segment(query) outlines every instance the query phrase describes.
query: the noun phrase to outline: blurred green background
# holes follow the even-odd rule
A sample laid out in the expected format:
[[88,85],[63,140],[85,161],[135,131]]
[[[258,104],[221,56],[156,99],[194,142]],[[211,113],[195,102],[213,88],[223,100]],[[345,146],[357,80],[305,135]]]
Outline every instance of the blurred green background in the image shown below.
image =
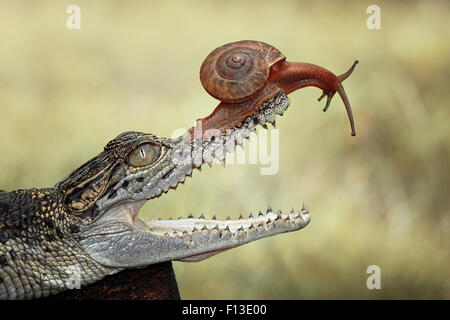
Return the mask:
[[[306,88],[291,94],[291,108],[277,123],[280,135],[280,167],[277,175],[261,176],[258,165],[231,165],[224,169],[218,165],[194,173],[193,180],[162,197],[147,203],[141,212],[143,219],[205,213],[223,218],[258,211],[270,203],[274,209],[299,208],[304,200],[313,214],[311,222],[304,230],[258,241],[198,263],[173,263],[183,299],[269,299],[450,298],[449,211],[450,116],[449,1],[400,2],[384,1],[215,1],[77,1],[2,1],[0,13],[0,187],[7,190],[51,186],[99,152],[108,141],[123,131],[137,130],[170,137],[174,129],[191,127],[195,119],[206,116],[218,103],[202,89],[197,73],[203,60],[216,46],[242,39],[261,40],[276,46],[291,60],[318,64],[338,74],[344,72],[356,58],[361,61],[353,75],[344,82],[355,115],[357,136],[351,137],[345,110],[339,98],[335,98],[326,114],[321,111],[324,103],[315,101],[322,92],[316,88]],[[68,30],[66,7],[72,3],[81,7],[81,30]],[[366,7],[375,3],[381,7],[381,30],[368,30]],[[382,273],[381,290],[367,290],[368,265],[379,265]]]

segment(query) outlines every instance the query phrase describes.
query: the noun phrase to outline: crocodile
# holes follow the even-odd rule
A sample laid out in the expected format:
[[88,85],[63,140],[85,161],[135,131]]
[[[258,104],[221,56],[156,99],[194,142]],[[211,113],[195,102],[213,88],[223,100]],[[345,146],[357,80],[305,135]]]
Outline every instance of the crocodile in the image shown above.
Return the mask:
[[283,115],[290,103],[286,94],[280,92],[277,96],[263,103],[258,110],[233,127],[215,135],[195,137],[195,127],[176,139],[163,138],[152,134],[132,131],[123,133],[107,143],[102,152],[78,168],[51,188],[18,190],[9,192],[0,191],[0,299],[29,299],[46,297],[68,290],[76,271],[81,286],[85,286],[126,269],[139,268],[167,261],[199,261],[229,249],[263,238],[300,229],[308,225],[310,218],[309,210],[304,206],[299,211],[293,210],[289,213],[275,212],[270,208],[254,216],[232,220],[206,219],[203,214],[195,219],[192,215],[177,219],[143,221],[138,216],[139,209],[149,200],[159,197],[190,177],[195,169],[201,170],[203,164],[211,165],[215,159],[225,165],[225,154],[231,152],[254,132],[259,124],[267,128],[266,122],[274,123],[275,115]]
[[[355,132],[352,113],[342,82],[353,72],[358,60],[344,74],[337,76],[325,69],[312,64],[287,62],[279,51],[270,47],[263,58],[279,57],[271,68],[266,83],[246,101],[222,101],[209,117],[197,120],[196,125],[177,138],[164,138],[153,134],[133,131],[125,132],[108,142],[102,152],[78,168],[51,188],[0,191],[0,299],[27,299],[48,297],[74,288],[74,277],[78,287],[96,283],[104,278],[122,271],[175,261],[196,262],[255,240],[302,229],[311,221],[308,207],[286,213],[273,211],[270,207],[263,213],[233,220],[207,219],[202,215],[196,218],[191,215],[183,218],[163,220],[155,219],[144,221],[138,217],[139,210],[149,200],[157,198],[185,182],[195,169],[201,170],[202,166],[217,161],[225,165],[226,153],[230,153],[261,126],[267,130],[267,122],[275,126],[275,118],[284,114],[290,104],[287,94],[307,86],[314,86],[323,90],[322,98],[327,97],[325,112],[334,94],[338,92],[347,110],[353,136]],[[240,82],[232,81],[226,85],[226,91],[239,87]],[[238,61],[237,67],[242,65],[240,56],[233,56],[234,62]],[[253,44],[255,42],[243,41],[238,44]]]

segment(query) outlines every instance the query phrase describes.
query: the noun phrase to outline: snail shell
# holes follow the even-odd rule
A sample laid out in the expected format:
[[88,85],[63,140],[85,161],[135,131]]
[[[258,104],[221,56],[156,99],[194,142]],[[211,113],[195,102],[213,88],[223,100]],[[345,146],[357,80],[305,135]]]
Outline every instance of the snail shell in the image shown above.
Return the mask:
[[209,54],[202,64],[200,71],[200,79],[205,90],[212,96],[221,101],[229,103],[245,101],[264,86],[269,76],[271,67],[278,62],[286,59],[284,55],[276,48],[266,43],[257,41],[244,40],[227,44],[217,48]]

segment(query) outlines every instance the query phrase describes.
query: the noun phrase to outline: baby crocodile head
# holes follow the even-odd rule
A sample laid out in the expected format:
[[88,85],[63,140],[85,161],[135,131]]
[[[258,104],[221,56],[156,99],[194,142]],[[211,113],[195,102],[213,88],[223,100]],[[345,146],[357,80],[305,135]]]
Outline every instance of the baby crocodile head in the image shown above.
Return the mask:
[[73,214],[79,217],[83,224],[76,236],[79,244],[92,259],[105,266],[117,268],[140,267],[166,261],[199,261],[225,250],[259,239],[303,228],[310,222],[309,211],[304,207],[298,211],[293,210],[289,213],[274,212],[269,207],[264,213],[246,218],[219,220],[215,218],[207,219],[202,215],[196,219],[191,215],[185,218],[164,220],[158,219],[143,222],[138,216],[139,210],[146,201],[159,197],[190,177],[194,169],[200,169],[204,163],[211,164],[215,159],[225,164],[225,152],[233,152],[237,144],[242,145],[244,139],[248,138],[258,124],[266,128],[266,122],[274,124],[276,115],[282,115],[289,106],[289,99],[283,92],[267,101],[255,112],[233,127],[207,134],[200,130],[201,135],[196,135],[197,128],[193,128],[184,135],[176,139],[162,138],[152,134],[137,132],[125,132],[108,143],[103,152],[82,166],[56,185],[63,195],[64,206]]

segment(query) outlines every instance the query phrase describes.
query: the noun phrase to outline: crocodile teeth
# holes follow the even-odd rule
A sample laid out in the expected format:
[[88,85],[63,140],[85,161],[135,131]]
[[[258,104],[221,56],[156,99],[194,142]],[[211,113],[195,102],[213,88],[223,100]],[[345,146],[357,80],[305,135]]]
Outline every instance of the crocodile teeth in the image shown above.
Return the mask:
[[302,210],[299,212],[292,211],[287,214],[283,214],[280,210],[276,213],[270,211],[265,215],[259,215],[256,217],[251,217],[244,219],[241,214],[237,220],[218,220],[214,219],[206,220],[203,213],[199,218],[194,218],[191,214],[186,218],[178,220],[158,220],[146,222],[149,232],[161,235],[166,233],[180,235],[183,237],[190,236],[195,232],[199,233],[206,232],[230,232],[234,234],[247,232],[251,230],[261,232],[268,231],[274,228],[281,228],[278,232],[288,231],[300,225],[304,226],[308,223],[310,218],[308,210]]
[[220,146],[215,150],[214,155],[214,157],[219,160],[221,160],[225,159],[225,157],[224,146]]
[[[226,153],[231,153],[235,151],[237,144],[244,150],[244,140],[249,138],[252,133],[257,133],[256,126],[259,125],[268,130],[267,123],[271,123],[274,128],[276,125],[275,119],[277,115],[282,115],[289,105],[289,99],[285,94],[280,92],[277,96],[263,103],[257,112],[248,116],[238,125],[214,136],[205,139],[197,138],[185,140],[183,135],[176,140],[177,146],[174,150],[174,157],[178,161],[174,164],[181,163],[181,167],[178,168],[173,175],[169,175],[169,179],[163,179],[155,185],[154,180],[144,181],[144,185],[141,192],[136,193],[136,198],[141,198],[145,196],[148,199],[158,197],[163,193],[176,188],[178,184],[185,181],[186,176],[192,176],[193,169],[197,169],[201,171],[202,165],[205,163],[211,167],[215,160],[222,164],[225,168],[226,157]],[[118,187],[116,199],[124,198],[123,196],[126,191],[122,188]]]
[[272,109],[268,108],[265,111],[264,115],[266,122],[267,122],[271,123],[275,121],[276,116]]
[[270,122],[273,128],[276,129],[276,120],[272,120],[274,121]]
[[266,122],[265,117],[263,113],[259,113],[256,117],[256,119],[260,125],[265,125]]

